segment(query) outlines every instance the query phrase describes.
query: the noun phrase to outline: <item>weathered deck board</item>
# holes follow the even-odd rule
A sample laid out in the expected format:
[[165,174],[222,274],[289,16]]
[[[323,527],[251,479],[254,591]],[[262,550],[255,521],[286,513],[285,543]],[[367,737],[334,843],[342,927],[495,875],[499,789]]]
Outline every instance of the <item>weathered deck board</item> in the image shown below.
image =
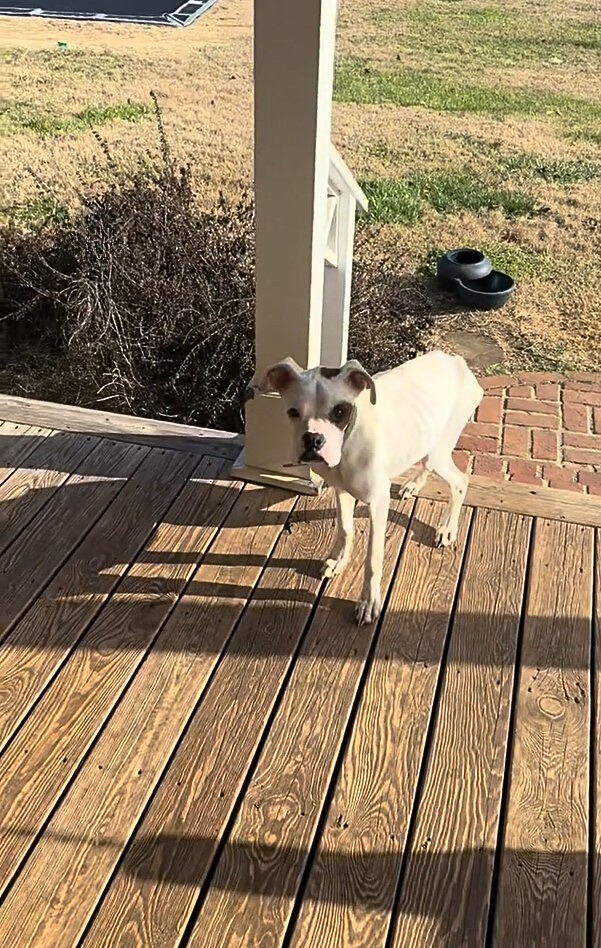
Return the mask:
[[69,477],[86,455],[86,443],[88,455],[92,450],[95,442],[84,442],[76,436],[50,432],[22,463],[0,486],[0,555],[26,528],[29,523]]
[[[304,633],[322,581],[311,560],[327,558],[333,539],[333,519],[325,517],[328,499],[300,497],[291,531],[282,534],[249,606],[238,625],[203,702],[195,714],[157,794],[134,837],[132,843],[83,944],[113,948],[127,939],[130,945],[179,945],[182,929],[188,921],[257,750]],[[232,754],[231,743],[235,736],[236,752]]]
[[[503,482],[493,484],[484,477],[471,476],[466,499],[466,503],[471,506],[522,514],[542,518],[597,527],[601,527],[601,497],[587,496],[571,491]],[[448,488],[436,478],[430,478],[419,496],[430,499],[443,500],[448,499]],[[400,483],[407,479],[402,477]]]
[[[217,485],[214,480],[224,468],[221,460],[194,458],[178,453],[140,447],[138,451],[143,462],[78,548],[6,638],[0,651],[0,748],[4,745],[98,614],[126,572],[142,581],[153,582],[157,568],[143,566],[145,557],[160,559],[160,552],[166,544],[171,550],[169,560],[177,554],[176,543],[191,542],[202,552],[206,530],[207,542],[211,540],[236,493],[228,480]],[[168,515],[175,523],[186,524],[190,509],[194,509],[197,526],[178,531],[161,521],[183,487],[190,473],[189,485]],[[130,613],[113,615],[113,601],[107,610],[113,621],[131,621]],[[175,590],[179,576],[170,577]],[[158,586],[152,586],[153,598],[160,591]],[[152,538],[144,551],[144,545],[152,533]],[[129,568],[141,554],[141,561]]]
[[[0,601],[0,636],[4,637],[10,627],[33,601],[125,484],[128,476],[137,466],[139,453],[136,446],[95,440],[95,446],[89,452],[89,442],[86,438],[81,444],[81,462],[59,490],[43,507],[30,528],[13,543],[0,557],[0,583],[4,592]],[[77,459],[72,456],[71,463],[75,464]]]
[[65,405],[0,394],[0,419],[31,425],[40,425],[78,434],[93,435],[155,447],[220,457],[233,460],[237,457],[242,447],[242,438],[236,434],[165,421],[137,417],[111,412]]
[[[152,648],[75,778],[68,793],[43,832],[25,866],[0,907],[0,943],[6,943],[12,928],[12,919],[18,916],[20,945],[73,944],[78,940],[118,859],[122,847],[133,830],[199,698],[223,648],[250,595],[295,500],[277,493],[247,487],[238,499],[212,550],[217,566],[206,560],[155,640]],[[53,905],[67,889],[73,904],[68,914],[55,913]],[[105,670],[90,693],[92,699],[105,684]],[[118,661],[128,652],[113,638]],[[51,731],[49,752],[55,747],[55,733]],[[39,819],[37,806],[28,820]],[[107,642],[102,642],[102,655],[107,651]],[[57,679],[57,689],[66,670]]]
[[32,451],[36,449],[43,440],[50,433],[50,429],[46,429],[35,426],[17,424],[7,421],[0,423],[0,484],[12,474],[14,470],[24,463]]
[[463,510],[458,552],[434,550],[431,539],[444,507],[440,504],[419,500],[413,518],[414,527],[397,572],[355,725],[345,756],[312,869],[292,942],[294,946],[317,945],[329,948],[385,945],[400,866],[429,724],[471,512]]
[[476,512],[450,643],[436,723],[411,838],[401,889],[393,945],[397,948],[407,945],[484,945],[498,825],[515,661],[531,524],[528,518],[486,510]]
[[[375,630],[355,625],[351,603],[361,595],[363,577],[359,555],[346,572],[332,580],[318,607],[236,819],[220,857],[210,889],[188,941],[195,948],[229,945],[282,944],[319,821],[332,775],[358,691]],[[383,589],[389,587],[413,504],[396,500],[392,504],[384,566]],[[357,550],[366,551],[365,519],[357,540]]]
[[589,527],[546,521],[536,521],[531,575],[524,629],[507,813],[503,838],[494,940],[497,948],[515,944],[584,946],[586,933],[589,811],[590,685],[588,673],[591,644],[594,533]]
[[[394,501],[387,548],[388,610],[375,628],[356,628],[351,606],[360,589],[366,512],[358,513],[359,541],[349,572],[323,588],[317,567],[333,536],[333,497],[297,498],[275,489],[245,487],[229,478],[228,460],[214,458],[211,435],[158,431],[121,432],[109,441],[101,423],[94,438],[64,432],[90,416],[64,418],[54,405],[50,430],[10,420],[0,424],[0,520],[7,528],[0,567],[0,871],[0,944],[48,948],[246,945],[339,946],[554,945],[601,945],[601,767],[601,547],[599,502],[589,497],[565,504],[563,495],[474,484],[462,518],[462,549],[442,553],[431,548],[432,525],[440,515],[439,495],[400,510]],[[72,445],[73,457],[60,463],[60,445]],[[156,436],[175,450],[147,446]],[[522,596],[527,550],[530,576]]]

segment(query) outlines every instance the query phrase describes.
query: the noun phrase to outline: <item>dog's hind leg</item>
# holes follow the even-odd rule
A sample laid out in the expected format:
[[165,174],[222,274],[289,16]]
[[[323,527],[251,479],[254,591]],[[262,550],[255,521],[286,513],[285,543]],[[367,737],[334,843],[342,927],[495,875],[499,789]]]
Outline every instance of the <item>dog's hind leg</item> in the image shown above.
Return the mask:
[[437,449],[429,455],[428,463],[432,471],[444,480],[450,488],[451,496],[444,518],[436,533],[435,546],[447,547],[456,544],[459,524],[460,511],[467,492],[469,478],[456,467],[450,452]]
[[414,478],[402,485],[399,496],[403,500],[416,497],[425,485],[429,476],[430,471],[425,461],[421,461],[415,466],[417,470]]
[[452,455],[461,434],[483,397],[483,390],[470,372],[466,377],[455,406],[439,441],[426,460],[426,467],[444,480],[449,486],[451,495],[449,504],[442,522],[437,531],[435,542],[437,546],[447,547],[456,543],[459,523],[460,511],[466,495],[469,482],[468,476],[459,470],[455,464]]

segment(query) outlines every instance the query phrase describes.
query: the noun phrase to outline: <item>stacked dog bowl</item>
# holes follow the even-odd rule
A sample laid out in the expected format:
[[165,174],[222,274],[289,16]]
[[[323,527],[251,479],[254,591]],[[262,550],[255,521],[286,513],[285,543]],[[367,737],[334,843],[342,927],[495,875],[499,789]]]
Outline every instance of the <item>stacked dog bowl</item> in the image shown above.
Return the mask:
[[507,303],[513,293],[515,285],[513,279],[508,275],[493,269],[492,264],[488,257],[479,250],[463,248],[446,252],[437,262],[436,273],[439,284],[446,289],[453,290],[461,302],[471,309],[486,310],[499,309]]

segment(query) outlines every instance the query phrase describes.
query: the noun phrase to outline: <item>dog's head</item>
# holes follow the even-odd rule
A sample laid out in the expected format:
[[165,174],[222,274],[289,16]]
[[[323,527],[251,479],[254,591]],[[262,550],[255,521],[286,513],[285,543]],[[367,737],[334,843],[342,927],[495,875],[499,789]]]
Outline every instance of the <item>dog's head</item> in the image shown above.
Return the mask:
[[369,392],[371,403],[375,405],[376,395],[374,380],[356,360],[350,361],[340,368],[329,368],[321,366],[305,371],[293,360],[288,358],[268,368],[264,374],[253,381],[248,391],[248,397],[252,397],[255,392],[263,393],[276,392],[280,394],[293,427],[296,453],[299,463],[325,464],[332,469],[340,463],[345,434],[353,423],[356,411],[355,400],[364,392]]

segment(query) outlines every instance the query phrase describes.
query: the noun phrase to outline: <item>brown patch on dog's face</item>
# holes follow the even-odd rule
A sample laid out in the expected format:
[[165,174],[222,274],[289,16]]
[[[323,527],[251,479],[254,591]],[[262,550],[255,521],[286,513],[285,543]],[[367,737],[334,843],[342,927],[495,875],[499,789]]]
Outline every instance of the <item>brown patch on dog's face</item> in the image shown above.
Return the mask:
[[340,374],[341,370],[340,368],[332,368],[321,366],[319,369],[320,374],[325,378],[329,380],[335,378]]
[[353,409],[352,403],[345,401],[340,401],[333,406],[329,413],[329,418],[332,423],[342,430],[345,431],[350,422]]

